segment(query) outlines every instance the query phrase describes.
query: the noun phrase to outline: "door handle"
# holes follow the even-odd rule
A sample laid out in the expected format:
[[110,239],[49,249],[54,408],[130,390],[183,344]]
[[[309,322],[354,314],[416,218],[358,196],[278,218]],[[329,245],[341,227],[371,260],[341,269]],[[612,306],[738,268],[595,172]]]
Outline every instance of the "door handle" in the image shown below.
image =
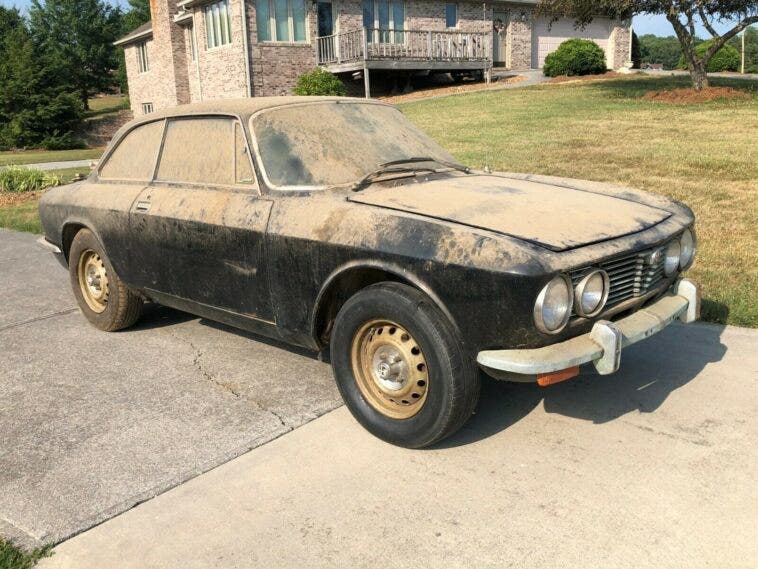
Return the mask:
[[135,210],[138,212],[148,212],[152,204],[148,201],[140,201],[136,203]]

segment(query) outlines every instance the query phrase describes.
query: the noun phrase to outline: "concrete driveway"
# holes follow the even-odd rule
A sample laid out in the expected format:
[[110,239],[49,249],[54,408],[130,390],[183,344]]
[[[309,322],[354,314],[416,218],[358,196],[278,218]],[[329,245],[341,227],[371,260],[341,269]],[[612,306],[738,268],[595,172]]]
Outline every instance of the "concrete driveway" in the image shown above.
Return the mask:
[[102,333],[89,326],[76,307],[66,272],[36,241],[37,236],[0,230],[0,290],[4,294],[0,318],[0,534],[29,546],[58,542],[272,439],[340,405],[329,366],[316,360],[313,355],[284,350],[236,331],[162,307],[151,307],[136,328],[113,334]]
[[[674,326],[624,352],[622,370],[611,377],[587,375],[549,388],[485,381],[478,412],[459,434],[430,450],[410,451],[384,444],[364,432],[343,407],[310,422],[339,404],[327,366],[310,357],[166,309],[154,308],[137,329],[115,334],[96,333],[74,309],[65,273],[34,245],[32,236],[0,232],[0,287],[9,293],[0,321],[0,533],[35,543],[60,540],[113,516],[110,520],[59,545],[42,568],[361,567],[484,567],[753,568],[758,560],[754,528],[758,522],[757,492],[758,331],[710,325]],[[33,280],[25,273],[31,259],[40,269]]]

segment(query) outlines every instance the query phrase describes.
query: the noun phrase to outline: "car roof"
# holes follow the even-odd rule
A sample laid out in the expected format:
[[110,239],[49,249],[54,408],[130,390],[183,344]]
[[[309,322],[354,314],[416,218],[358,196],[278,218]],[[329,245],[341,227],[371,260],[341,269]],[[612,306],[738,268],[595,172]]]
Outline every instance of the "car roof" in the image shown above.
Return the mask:
[[269,108],[308,103],[341,101],[340,102],[362,103],[387,105],[379,101],[361,98],[339,97],[304,96],[276,96],[272,97],[255,97],[236,99],[226,99],[180,105],[150,113],[132,121],[129,126],[158,119],[205,114],[227,114],[240,116],[243,120],[256,112]]

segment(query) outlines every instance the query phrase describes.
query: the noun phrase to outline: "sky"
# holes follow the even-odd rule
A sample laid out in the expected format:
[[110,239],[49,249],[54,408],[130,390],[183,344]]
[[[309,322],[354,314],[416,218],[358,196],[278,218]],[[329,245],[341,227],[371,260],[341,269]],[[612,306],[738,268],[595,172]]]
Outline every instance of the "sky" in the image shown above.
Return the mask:
[[[636,16],[633,20],[633,27],[638,35],[651,34],[662,36],[674,35],[673,28],[663,15],[655,16],[643,15],[645,16]],[[32,0],[0,0],[0,5],[7,7],[17,7],[22,10],[27,9]],[[731,28],[734,24],[715,24],[715,28],[721,33]],[[702,26],[698,26],[698,35],[704,38],[711,37]],[[128,5],[126,0],[111,0],[111,3],[125,7]]]

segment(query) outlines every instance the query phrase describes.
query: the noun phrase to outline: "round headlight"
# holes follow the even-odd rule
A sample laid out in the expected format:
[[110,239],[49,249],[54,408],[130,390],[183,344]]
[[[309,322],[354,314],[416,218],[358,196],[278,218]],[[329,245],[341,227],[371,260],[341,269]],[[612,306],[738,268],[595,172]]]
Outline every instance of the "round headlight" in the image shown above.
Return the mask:
[[594,316],[600,312],[605,304],[609,291],[609,278],[606,272],[601,270],[596,270],[585,276],[577,285],[575,289],[574,300],[574,305],[576,313],[583,317],[590,317]]
[[673,239],[666,247],[664,253],[665,257],[664,262],[664,272],[666,276],[672,276],[679,268],[681,252],[681,246],[678,239]]
[[569,320],[573,298],[573,290],[569,278],[563,274],[552,279],[540,292],[535,303],[534,312],[535,323],[541,331],[549,333],[556,333],[563,329]]
[[683,270],[687,269],[692,263],[694,259],[696,247],[696,243],[694,233],[689,229],[685,230],[680,239],[680,245],[681,249],[680,254],[680,268]]

